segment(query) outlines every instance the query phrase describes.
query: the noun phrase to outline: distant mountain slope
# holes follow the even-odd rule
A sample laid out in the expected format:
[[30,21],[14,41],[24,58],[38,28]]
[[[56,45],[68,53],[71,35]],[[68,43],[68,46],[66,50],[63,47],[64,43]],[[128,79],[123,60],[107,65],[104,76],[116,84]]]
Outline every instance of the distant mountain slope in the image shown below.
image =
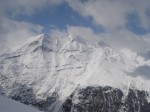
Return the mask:
[[[25,104],[32,105],[41,110],[53,112],[61,111],[62,107],[66,101],[73,93],[82,89],[83,90],[89,87],[95,88],[96,87],[100,87],[104,88],[108,86],[113,89],[117,88],[123,94],[119,101],[124,102],[127,100],[130,90],[139,92],[144,91],[145,95],[136,97],[145,99],[144,102],[148,103],[149,97],[150,87],[149,89],[150,81],[149,69],[150,67],[150,60],[146,60],[141,56],[134,52],[128,49],[124,49],[118,50],[114,49],[109,45],[101,41],[92,43],[83,39],[84,38],[70,36],[66,37],[59,37],[51,38],[44,34],[42,34],[31,38],[21,46],[18,47],[9,53],[6,53],[0,56],[0,93],[12,98]],[[135,97],[136,102],[140,102]],[[140,103],[138,107],[141,107],[142,103]],[[91,96],[86,96],[85,99],[89,97]],[[137,93],[135,92],[133,96]],[[142,104],[146,105],[145,103]]]

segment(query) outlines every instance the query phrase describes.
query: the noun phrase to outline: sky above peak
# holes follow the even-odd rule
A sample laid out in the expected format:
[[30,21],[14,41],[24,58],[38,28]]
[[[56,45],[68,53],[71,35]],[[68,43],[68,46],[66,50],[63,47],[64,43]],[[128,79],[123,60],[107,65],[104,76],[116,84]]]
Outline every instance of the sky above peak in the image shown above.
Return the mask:
[[142,51],[150,48],[150,4],[150,0],[20,0],[1,0],[0,9],[0,35],[1,33],[0,42],[1,42],[0,46],[0,50],[8,49],[17,45],[27,40],[29,37],[37,35],[41,33],[45,33],[51,36],[60,36],[68,34],[71,34],[75,36],[79,36],[92,41],[102,40],[110,44],[116,48],[129,48],[136,51]]

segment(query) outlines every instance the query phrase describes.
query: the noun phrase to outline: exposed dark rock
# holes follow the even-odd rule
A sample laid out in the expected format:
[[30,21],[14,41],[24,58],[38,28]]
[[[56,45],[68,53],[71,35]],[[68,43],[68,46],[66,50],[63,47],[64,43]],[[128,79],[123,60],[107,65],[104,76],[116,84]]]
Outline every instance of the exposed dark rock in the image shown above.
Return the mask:
[[129,93],[125,101],[122,101],[123,94],[121,90],[112,88],[110,87],[88,87],[84,89],[80,89],[74,92],[65,102],[62,106],[61,112],[150,112],[150,103],[148,103],[147,99],[148,93],[144,91],[132,90],[130,88]]
[[55,91],[50,97],[48,97],[44,100],[38,99],[36,98],[32,88],[30,88],[24,85],[16,87],[16,89],[11,93],[9,97],[15,100],[28,105],[31,105],[39,109],[39,110],[46,111],[51,105],[52,104],[58,99],[58,95]]
[[[130,89],[128,95],[127,95],[125,100],[123,100],[123,94],[121,90],[115,88],[109,87],[86,87],[88,88],[77,89],[68,97],[61,107],[59,111],[60,112],[150,112],[150,103],[147,101],[148,93],[144,91],[142,91]],[[31,105],[39,109],[39,110],[51,112],[53,111],[48,109],[54,104],[54,102],[59,100],[59,97],[57,93],[55,92],[49,97],[48,97],[44,100],[38,99],[36,98],[33,91],[31,87],[28,87],[24,85],[20,85],[16,84],[15,87],[14,92],[13,90],[9,97],[13,99],[28,105]],[[2,94],[2,89],[0,89],[1,91]]]

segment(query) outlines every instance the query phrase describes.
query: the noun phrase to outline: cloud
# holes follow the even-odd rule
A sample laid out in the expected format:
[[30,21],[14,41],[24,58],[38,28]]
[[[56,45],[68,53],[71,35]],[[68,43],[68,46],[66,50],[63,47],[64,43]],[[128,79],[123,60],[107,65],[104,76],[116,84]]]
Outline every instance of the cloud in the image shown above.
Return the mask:
[[11,12],[13,16],[14,15],[22,13],[20,14],[26,14],[30,15],[37,12],[39,10],[41,10],[47,7],[53,7],[62,3],[64,1],[62,0],[1,0],[0,8],[0,12],[2,15],[2,13],[4,14],[8,12]]
[[141,37],[144,39],[144,40],[150,43],[150,33],[147,34]]
[[0,52],[1,50],[0,54],[6,50],[15,46],[22,43],[23,42],[28,38],[32,36],[36,35],[40,33],[42,33],[43,27],[39,25],[35,25],[35,24],[24,22],[20,22],[13,20],[12,20],[5,18],[6,19],[1,19],[0,22],[1,23],[0,26]]
[[102,40],[113,46],[114,48],[118,49],[123,48],[127,48],[133,50],[137,52],[140,52],[146,49],[149,49],[150,47],[150,43],[144,40],[146,39],[143,38],[139,35],[137,35],[133,33],[126,29],[121,29],[119,30],[113,30],[109,32],[100,34],[101,40]]
[[150,1],[148,0],[85,0],[84,2],[80,0],[67,0],[71,8],[79,13],[83,16],[86,17],[90,17],[93,19],[93,23],[100,25],[101,25],[107,29],[105,30],[123,27],[123,29],[126,25],[127,19],[127,15],[128,15],[132,14],[137,13],[138,17],[140,21],[140,23],[138,24],[147,29],[150,29],[150,24],[149,20],[150,18],[146,12],[147,11],[150,9],[150,5],[149,7]]
[[141,36],[135,34],[127,29],[126,24],[130,21],[127,16],[136,14],[137,20],[138,20],[137,25],[150,31],[150,21],[149,23],[150,16],[149,12],[150,6],[149,7],[150,1],[148,0],[94,0],[20,0],[1,0],[0,9],[0,49],[2,52],[2,49],[12,47],[24,41],[28,38],[43,32],[44,27],[37,24],[34,24],[22,21],[20,22],[16,20],[12,20],[12,16],[16,16],[22,14],[30,16],[34,16],[34,14],[41,10],[45,10],[48,7],[53,7],[58,6],[64,2],[64,1],[68,3],[71,8],[82,16],[86,18],[92,18],[92,21],[95,26],[101,26],[105,28],[106,32],[95,33],[91,26],[86,27],[80,26],[74,26],[66,24],[66,29],[61,30],[56,27],[50,30],[50,36],[65,36],[71,34],[74,36],[79,36],[91,41],[103,41],[111,45],[116,49],[121,48],[129,48],[138,52],[146,49],[150,49],[150,41],[149,37],[150,33],[146,35]]
[[95,34],[92,28],[88,27],[74,26],[67,26],[67,28],[63,30],[57,29],[52,29],[49,34],[51,37],[67,36],[71,34],[72,36],[77,37],[81,37],[89,41],[91,41],[96,42],[94,41],[99,40],[101,39],[97,37],[100,35]]
[[[91,28],[87,28],[71,27],[67,30],[74,33],[78,34],[80,31],[80,36],[82,33],[82,36],[89,38],[89,35],[94,40],[98,40],[98,39],[106,42],[109,44],[111,44],[114,48],[118,49],[119,48],[128,48],[133,50],[139,52],[146,49],[150,49],[150,34],[148,31],[146,35],[144,34],[141,36],[132,31],[127,26],[127,24],[131,25],[134,30],[134,31],[138,31],[139,33],[140,34],[141,31],[139,31],[140,27],[144,32],[145,30],[150,31],[150,21],[149,23],[150,17],[149,11],[150,9],[150,5],[149,7],[150,1],[148,0],[98,0],[66,0],[71,8],[82,16],[86,18],[92,18],[92,21],[94,25],[96,25],[101,26],[105,28],[106,32],[99,33],[99,34],[94,32]],[[135,21],[135,18],[132,18],[132,15],[136,15],[136,22],[132,22]],[[131,16],[130,19],[127,17]],[[94,38],[92,37],[96,37],[96,39]]]
[[89,41],[95,42],[99,41],[103,41],[112,46],[113,48],[118,49],[127,48],[137,52],[140,52],[144,50],[149,48],[150,50],[150,46],[149,42],[147,42],[145,38],[141,38],[140,36],[133,33],[125,29],[115,30],[109,31],[111,32],[95,33],[93,29],[89,27],[73,26],[69,26],[64,30],[54,29],[50,31],[50,35],[53,37],[62,36],[66,36],[70,34],[73,36],[81,37]]
[[67,32],[68,34],[72,34],[73,36],[85,38],[87,40],[92,41],[101,40],[97,37],[100,35],[98,35],[94,32],[92,28],[88,27],[74,26],[68,26],[67,28]]
[[68,35],[67,31],[65,29],[61,30],[57,28],[53,29],[51,29],[48,34],[49,35],[53,38],[56,37],[64,37]]
[[142,65],[144,66],[140,66],[137,68],[131,73],[128,74],[130,74],[134,77],[138,77],[139,76],[147,80],[148,79],[150,79],[150,73],[149,75],[150,71],[150,66],[146,65]]
[[0,7],[0,44],[0,54],[9,49],[23,42],[30,37],[42,33],[44,27],[37,24],[33,24],[28,22],[14,20],[13,17],[19,15],[19,14],[23,15],[22,14],[30,16],[33,15],[39,11],[44,9],[48,7],[54,7],[59,5],[64,1],[62,0],[1,0]]

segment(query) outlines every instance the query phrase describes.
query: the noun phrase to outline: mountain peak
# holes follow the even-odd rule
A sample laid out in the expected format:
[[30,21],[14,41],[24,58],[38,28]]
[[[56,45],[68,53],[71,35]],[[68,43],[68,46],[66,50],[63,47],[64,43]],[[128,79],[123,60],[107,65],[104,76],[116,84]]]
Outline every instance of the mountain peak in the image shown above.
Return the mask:
[[104,48],[107,47],[112,47],[106,43],[102,41],[98,41],[100,42],[96,42],[97,45]]
[[67,38],[69,38],[71,40],[75,38],[72,34],[68,34]]
[[29,41],[35,41],[39,40],[43,41],[44,39],[48,39],[50,37],[44,33],[42,34],[40,34],[36,36],[30,38]]
[[[105,43],[101,41],[97,43],[88,42],[86,39],[79,36],[75,36],[69,35],[65,37],[51,38],[45,34],[41,34],[31,38],[21,47],[10,54],[10,53],[0,58],[0,76],[2,80],[0,80],[0,90],[4,91],[6,95],[12,95],[16,96],[15,93],[14,91],[17,91],[16,94],[24,96],[24,94],[29,96],[27,100],[30,101],[33,97],[39,101],[39,99],[45,101],[46,97],[50,102],[52,97],[54,101],[47,104],[51,104],[51,109],[56,105],[59,110],[61,105],[56,103],[55,101],[60,101],[64,100],[71,95],[79,88],[82,88],[92,86],[101,86],[103,87],[108,86],[120,89],[124,94],[128,93],[129,89],[132,87],[150,92],[149,84],[150,86],[150,80],[148,75],[149,71],[149,62],[141,59],[138,55],[127,50],[117,51]],[[140,74],[145,74],[144,79]],[[148,79],[145,81],[145,76]],[[43,103],[44,107],[46,105]],[[107,93],[110,91],[106,91]]]
[[37,36],[41,37],[39,36],[43,37],[47,37],[49,36],[45,33],[40,33],[42,34],[38,34],[35,36],[33,37],[39,37]]

